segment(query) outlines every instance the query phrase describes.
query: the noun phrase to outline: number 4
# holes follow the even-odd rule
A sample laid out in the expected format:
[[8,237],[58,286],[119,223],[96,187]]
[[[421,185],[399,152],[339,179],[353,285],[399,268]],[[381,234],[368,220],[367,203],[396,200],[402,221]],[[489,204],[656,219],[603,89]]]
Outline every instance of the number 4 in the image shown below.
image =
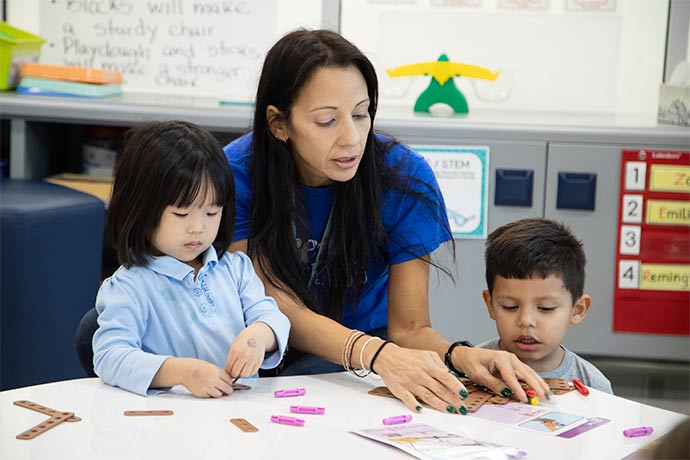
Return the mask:
[[619,263],[618,288],[623,289],[638,289],[639,285],[639,268],[640,262],[635,260],[620,260]]

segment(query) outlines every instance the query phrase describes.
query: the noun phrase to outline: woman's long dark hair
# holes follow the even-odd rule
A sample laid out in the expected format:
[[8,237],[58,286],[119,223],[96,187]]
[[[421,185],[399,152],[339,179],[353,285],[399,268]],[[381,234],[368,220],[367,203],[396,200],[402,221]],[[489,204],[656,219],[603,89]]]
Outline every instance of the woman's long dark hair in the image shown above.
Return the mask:
[[373,65],[359,49],[337,33],[325,30],[298,30],[284,36],[271,48],[266,56],[258,87],[253,128],[253,141],[250,159],[251,197],[249,255],[256,261],[270,283],[281,289],[291,291],[311,309],[340,321],[346,304],[357,300],[362,291],[369,262],[381,256],[380,250],[388,240],[383,224],[380,209],[384,190],[391,188],[409,191],[409,185],[394,168],[384,166],[385,154],[397,143],[379,141],[370,128],[358,171],[351,180],[333,184],[335,193],[329,233],[322,243],[324,254],[319,273],[326,285],[315,294],[307,288],[312,266],[302,262],[304,249],[297,246],[295,231],[300,235],[306,234],[308,222],[298,188],[298,175],[289,144],[278,140],[272,135],[267,117],[267,106],[274,105],[288,122],[291,109],[304,86],[315,72],[322,68],[358,68],[368,87],[370,121],[373,127],[378,103],[378,81]]

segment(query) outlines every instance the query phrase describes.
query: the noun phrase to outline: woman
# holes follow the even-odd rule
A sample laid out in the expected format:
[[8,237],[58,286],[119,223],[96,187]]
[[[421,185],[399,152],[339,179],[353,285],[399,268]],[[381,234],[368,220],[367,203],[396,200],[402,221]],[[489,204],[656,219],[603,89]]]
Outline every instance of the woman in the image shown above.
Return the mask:
[[247,252],[268,291],[291,321],[290,347],[305,353],[280,375],[350,370],[360,376],[371,370],[380,375],[393,394],[417,412],[422,401],[441,411],[467,413],[462,401],[468,392],[448,368],[456,370],[506,396],[512,392],[523,401],[528,401],[517,379],[525,381],[543,398],[550,392],[546,383],[512,354],[450,344],[430,327],[428,300],[430,253],[452,238],[443,201],[432,171],[422,157],[390,138],[371,132],[377,107],[378,83],[372,63],[353,45],[335,32],[298,30],[283,37],[267,53],[259,83],[252,132],[224,148],[235,177],[237,192],[235,236],[229,250]]

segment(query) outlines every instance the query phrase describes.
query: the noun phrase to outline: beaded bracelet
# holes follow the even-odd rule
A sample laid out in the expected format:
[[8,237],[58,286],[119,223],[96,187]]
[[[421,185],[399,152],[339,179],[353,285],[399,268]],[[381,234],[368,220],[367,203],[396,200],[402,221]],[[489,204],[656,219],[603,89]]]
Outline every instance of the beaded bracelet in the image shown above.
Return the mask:
[[345,344],[343,348],[342,359],[342,364],[346,371],[350,371],[350,363],[349,359],[354,341],[361,336],[365,334],[358,330],[351,330],[348,336]]
[[376,360],[380,353],[387,344],[391,343],[391,341],[386,339],[374,354],[370,363],[369,367],[370,371],[377,375],[379,374],[374,370],[374,364]]
[[359,334],[359,330],[353,330],[348,334],[347,339],[343,348],[343,358],[342,356],[343,366],[347,372],[350,370],[350,362],[348,358],[349,352],[352,346],[352,342],[356,339]]
[[359,331],[353,329],[349,331],[348,335],[345,342],[343,346],[341,357],[341,363],[343,367],[347,370],[347,355],[346,355],[349,343],[352,339],[353,334],[355,334]]

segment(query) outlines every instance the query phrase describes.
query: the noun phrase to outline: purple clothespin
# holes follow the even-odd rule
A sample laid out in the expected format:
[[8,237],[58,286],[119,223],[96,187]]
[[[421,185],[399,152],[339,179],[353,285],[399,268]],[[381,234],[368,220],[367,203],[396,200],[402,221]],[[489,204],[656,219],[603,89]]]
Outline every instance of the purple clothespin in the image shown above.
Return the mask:
[[306,389],[302,388],[296,388],[294,389],[285,389],[277,390],[274,392],[274,396],[277,397],[286,397],[301,396],[306,394]]
[[397,416],[393,416],[389,417],[383,419],[383,424],[386,425],[390,425],[406,423],[412,420],[412,415],[401,415]]
[[271,418],[271,422],[279,424],[303,427],[305,424],[305,420],[297,418],[288,416],[277,416],[273,415]]
[[311,414],[324,414],[326,409],[322,407],[308,406],[298,406],[292,405],[294,406],[290,406],[290,413]]
[[631,428],[623,431],[624,436],[629,437],[634,437],[645,436],[650,434],[654,431],[652,426],[643,426],[641,427]]

